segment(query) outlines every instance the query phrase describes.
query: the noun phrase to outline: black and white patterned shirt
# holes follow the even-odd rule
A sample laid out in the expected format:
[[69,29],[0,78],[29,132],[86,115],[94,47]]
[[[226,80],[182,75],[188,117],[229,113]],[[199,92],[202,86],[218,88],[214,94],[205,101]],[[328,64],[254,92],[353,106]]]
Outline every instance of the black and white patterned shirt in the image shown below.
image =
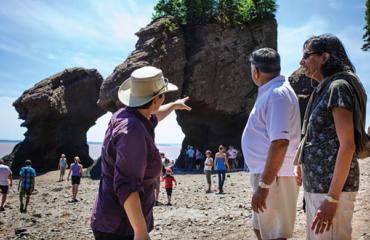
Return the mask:
[[[321,93],[320,90],[312,106],[312,111],[309,119],[307,131],[307,140],[304,146],[302,163],[303,169],[303,184],[305,191],[315,193],[328,193],[331,181],[333,177],[337,154],[339,149],[339,141],[336,132],[332,110],[333,108],[340,107],[353,112],[355,94],[351,85],[346,80],[338,79],[333,81],[323,88]],[[359,188],[359,167],[357,158],[353,157],[349,173],[343,188],[342,192],[356,192]]]

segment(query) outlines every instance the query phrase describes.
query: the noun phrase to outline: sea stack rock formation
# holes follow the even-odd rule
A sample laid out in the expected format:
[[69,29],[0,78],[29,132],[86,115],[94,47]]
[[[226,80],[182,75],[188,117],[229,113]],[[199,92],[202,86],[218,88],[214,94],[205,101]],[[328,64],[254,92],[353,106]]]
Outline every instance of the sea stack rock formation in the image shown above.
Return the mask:
[[25,91],[13,104],[19,114],[19,118],[24,120],[22,126],[27,128],[25,135],[25,139],[20,143],[16,145],[12,153],[4,158],[11,167],[14,173],[18,173],[21,166],[23,166],[26,159],[30,159],[38,172],[43,171],[54,170],[58,167],[59,158],[61,153],[65,154],[69,163],[73,161],[73,156],[79,156],[84,167],[90,166],[93,162],[89,155],[86,134],[88,130],[103,113],[105,112],[96,105],[99,97],[99,90],[103,80],[102,76],[94,69],[70,68],[43,80],[30,89]]
[[299,101],[301,116],[301,123],[303,123],[303,120],[305,112],[310,96],[314,89],[318,84],[317,81],[314,80],[305,76],[304,71],[305,70],[301,67],[294,72],[292,74],[289,78],[289,81],[297,96]]
[[[99,105],[105,110],[113,112],[119,108],[120,104],[117,97],[117,91],[121,83],[129,77],[132,71],[142,66],[151,65],[161,68],[168,79],[179,87],[179,91],[166,96],[167,102],[183,96],[190,96],[189,105],[194,109],[189,112],[177,111],[177,120],[186,136],[183,142],[183,147],[189,144],[203,151],[207,149],[216,149],[219,144],[227,145],[231,144],[240,149],[240,138],[247,119],[256,97],[257,89],[250,76],[250,66],[248,58],[252,51],[262,47],[277,48],[277,26],[275,18],[271,16],[237,27],[225,27],[218,24],[210,24],[187,26],[180,26],[171,18],[161,18],[142,29],[137,34],[139,39],[133,52],[123,63],[116,67],[114,71],[103,83],[100,93]],[[178,167],[182,167],[181,161],[177,161]]]

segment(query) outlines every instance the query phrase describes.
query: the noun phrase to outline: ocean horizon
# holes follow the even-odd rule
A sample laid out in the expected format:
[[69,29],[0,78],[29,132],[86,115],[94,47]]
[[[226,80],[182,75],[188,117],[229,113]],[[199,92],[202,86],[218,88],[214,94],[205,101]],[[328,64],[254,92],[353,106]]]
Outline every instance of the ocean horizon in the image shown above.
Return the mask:
[[[156,145],[160,152],[164,152],[167,158],[171,160],[176,160],[178,157],[180,153],[181,149],[181,144],[175,143],[157,143]],[[15,145],[24,140],[8,140],[0,139],[0,158],[11,153]],[[101,152],[102,142],[88,141],[89,149],[89,153],[90,157],[94,159],[94,160],[100,157]]]

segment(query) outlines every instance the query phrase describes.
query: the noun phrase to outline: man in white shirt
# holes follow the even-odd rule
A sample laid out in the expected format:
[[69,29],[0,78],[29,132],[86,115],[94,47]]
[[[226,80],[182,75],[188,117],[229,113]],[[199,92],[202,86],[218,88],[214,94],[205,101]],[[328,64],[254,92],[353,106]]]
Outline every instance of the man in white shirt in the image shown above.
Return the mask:
[[258,87],[258,95],[243,133],[241,143],[245,162],[250,170],[251,176],[251,182],[254,192],[251,203],[253,211],[252,219],[254,231],[259,239],[286,239],[292,237],[296,214],[296,203],[298,195],[298,187],[295,180],[293,163],[295,152],[300,140],[300,116],[298,100],[291,86],[280,73],[280,56],[276,51],[270,48],[263,48],[253,52],[250,58],[252,79]]
[[[4,165],[4,163],[2,159],[0,159],[0,191],[2,195],[1,203],[0,207],[0,211],[4,211],[5,210],[4,207],[7,196],[9,190],[9,186],[12,187],[12,172],[8,166]],[[10,185],[8,181],[8,179],[10,181]]]

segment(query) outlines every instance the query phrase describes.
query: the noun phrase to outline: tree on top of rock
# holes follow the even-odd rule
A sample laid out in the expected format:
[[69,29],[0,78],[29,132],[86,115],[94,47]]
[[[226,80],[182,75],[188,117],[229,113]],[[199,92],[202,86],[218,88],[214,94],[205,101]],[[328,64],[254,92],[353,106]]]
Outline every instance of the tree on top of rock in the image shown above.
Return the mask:
[[364,27],[365,31],[365,33],[363,37],[363,39],[365,42],[362,48],[364,51],[368,51],[370,48],[370,0],[367,0],[366,3],[366,16],[365,18],[366,22],[366,26]]
[[176,18],[182,25],[195,25],[211,23],[218,23],[224,25],[236,26],[245,24],[254,19],[270,16],[274,14],[277,6],[274,0],[160,0],[154,9],[153,20],[155,20],[161,17],[171,16]]

